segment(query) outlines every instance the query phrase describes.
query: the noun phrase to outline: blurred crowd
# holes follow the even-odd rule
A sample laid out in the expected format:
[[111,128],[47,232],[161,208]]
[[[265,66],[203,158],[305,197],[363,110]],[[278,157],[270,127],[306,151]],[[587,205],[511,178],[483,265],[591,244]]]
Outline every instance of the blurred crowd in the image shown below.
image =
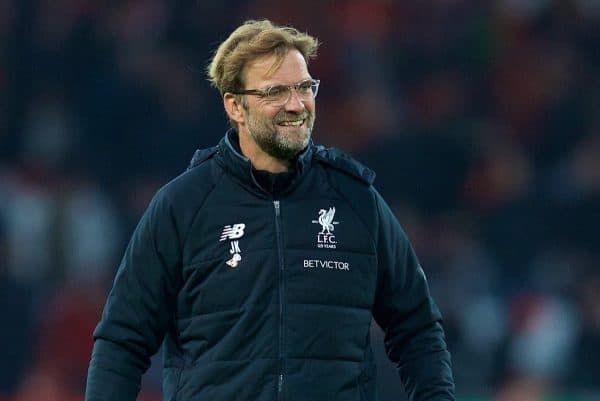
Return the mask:
[[[322,40],[318,58],[310,65],[313,76],[322,80],[314,137],[317,142],[345,150],[377,172],[376,186],[390,203],[416,248],[442,313],[453,358],[459,401],[600,400],[600,209],[600,0],[358,0],[285,2],[270,0],[169,1],[165,0],[1,0],[0,5],[0,337],[0,401],[66,401],[82,399],[93,332],[120,257],[136,223],[155,190],[183,170],[195,149],[214,145],[228,127],[217,91],[209,87],[203,72],[216,46],[243,20],[265,18],[309,32]],[[381,401],[397,400],[402,390],[393,367],[385,361],[381,331],[373,325],[373,341],[380,366]],[[160,356],[145,377],[140,400],[160,400]]]

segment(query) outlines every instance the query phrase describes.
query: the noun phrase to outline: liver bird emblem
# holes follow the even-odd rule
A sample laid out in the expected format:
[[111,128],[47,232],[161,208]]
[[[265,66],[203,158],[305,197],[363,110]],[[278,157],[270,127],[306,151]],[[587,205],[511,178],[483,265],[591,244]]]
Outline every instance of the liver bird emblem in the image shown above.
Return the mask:
[[319,211],[318,223],[322,226],[322,230],[321,230],[320,234],[325,234],[330,235],[333,230],[334,232],[334,223],[333,221],[335,213],[335,207],[330,207],[329,210],[321,209]]

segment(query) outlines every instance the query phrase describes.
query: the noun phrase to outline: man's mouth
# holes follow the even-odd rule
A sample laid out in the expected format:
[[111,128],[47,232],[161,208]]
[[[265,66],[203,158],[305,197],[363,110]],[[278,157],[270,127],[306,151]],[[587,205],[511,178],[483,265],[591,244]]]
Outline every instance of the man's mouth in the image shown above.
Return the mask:
[[306,120],[307,119],[299,119],[301,120],[297,120],[283,121],[278,123],[278,125],[285,126],[289,126],[298,127],[302,125],[303,125]]

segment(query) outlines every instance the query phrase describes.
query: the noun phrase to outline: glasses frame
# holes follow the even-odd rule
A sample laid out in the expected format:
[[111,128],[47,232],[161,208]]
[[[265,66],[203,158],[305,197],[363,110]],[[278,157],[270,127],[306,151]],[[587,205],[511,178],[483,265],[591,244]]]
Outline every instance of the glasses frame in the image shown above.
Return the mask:
[[291,97],[292,91],[293,89],[301,100],[303,99],[299,92],[299,87],[307,82],[311,82],[311,87],[316,87],[313,91],[312,99],[315,99],[318,93],[320,82],[320,80],[316,79],[308,78],[291,85],[274,85],[267,87],[263,89],[252,89],[240,90],[235,92],[231,92],[232,94],[241,95],[252,95],[257,96],[269,101],[269,92],[276,88],[288,88],[288,97],[283,102],[278,102],[271,100],[270,103],[277,105],[282,105],[287,103]]

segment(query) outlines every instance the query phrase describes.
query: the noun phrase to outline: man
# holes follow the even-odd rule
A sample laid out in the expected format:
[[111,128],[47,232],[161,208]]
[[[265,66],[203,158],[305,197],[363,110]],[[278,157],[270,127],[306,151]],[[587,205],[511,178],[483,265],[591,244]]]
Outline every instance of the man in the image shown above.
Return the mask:
[[151,355],[164,343],[164,400],[257,401],[265,400],[312,401],[363,401],[376,399],[375,368],[370,347],[369,330],[372,315],[385,331],[388,356],[398,365],[400,377],[413,401],[454,400],[454,385],[439,312],[429,294],[425,276],[404,233],[387,205],[373,187],[374,173],[338,151],[314,145],[310,139],[315,117],[315,100],[320,82],[310,75],[306,63],[316,54],[317,40],[292,28],[275,26],[268,21],[249,21],[235,30],[216,52],[209,68],[209,78],[222,95],[224,107],[233,127],[215,148],[197,151],[188,170],[158,191],[142,218],[125,253],[99,325],[94,332],[95,343],[89,370],[86,401],[134,401]]

